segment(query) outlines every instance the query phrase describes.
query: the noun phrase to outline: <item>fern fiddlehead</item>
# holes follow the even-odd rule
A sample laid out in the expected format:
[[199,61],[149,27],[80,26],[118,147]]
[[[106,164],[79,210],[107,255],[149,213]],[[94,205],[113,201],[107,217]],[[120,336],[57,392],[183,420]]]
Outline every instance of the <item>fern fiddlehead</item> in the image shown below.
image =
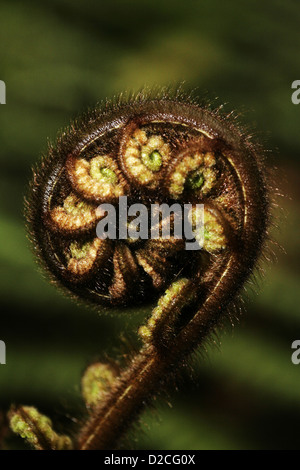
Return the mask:
[[[76,449],[115,449],[122,435],[151,397],[168,379],[169,373],[196,349],[227,313],[228,307],[252,272],[260,254],[265,239],[269,216],[267,184],[260,150],[226,117],[179,95],[155,98],[139,94],[127,103],[119,103],[90,113],[72,126],[49,152],[35,172],[27,205],[27,215],[32,240],[39,257],[54,281],[76,297],[104,307],[117,306],[122,310],[135,304],[147,304],[157,298],[157,305],[138,332],[143,344],[139,352],[125,369],[109,375],[109,383],[94,402],[89,416],[72,443]],[[202,237],[202,250],[186,251],[185,239],[174,236],[174,214],[157,219],[157,237],[143,240],[128,236],[101,239],[96,236],[96,225],[105,217],[98,204],[111,204],[118,209],[118,203],[125,195],[127,205],[142,204],[149,209],[152,204],[189,205],[189,217],[195,239]],[[204,230],[202,236],[195,230],[199,203],[204,205]],[[171,227],[170,238],[161,236],[164,223]],[[99,365],[99,375],[95,381],[99,385],[103,368],[107,376],[109,368]],[[116,223],[115,230],[118,235],[124,229]],[[132,222],[129,216],[126,223],[128,228]]]

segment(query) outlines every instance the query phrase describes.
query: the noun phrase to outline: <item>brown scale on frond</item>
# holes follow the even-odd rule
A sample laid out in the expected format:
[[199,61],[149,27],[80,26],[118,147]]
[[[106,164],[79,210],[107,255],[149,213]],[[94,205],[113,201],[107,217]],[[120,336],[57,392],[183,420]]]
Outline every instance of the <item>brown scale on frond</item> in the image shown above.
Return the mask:
[[120,244],[116,246],[113,257],[113,264],[114,272],[111,286],[109,288],[109,292],[113,302],[118,303],[134,296],[134,289],[136,286],[139,275],[139,269],[134,256],[128,246],[120,243]]

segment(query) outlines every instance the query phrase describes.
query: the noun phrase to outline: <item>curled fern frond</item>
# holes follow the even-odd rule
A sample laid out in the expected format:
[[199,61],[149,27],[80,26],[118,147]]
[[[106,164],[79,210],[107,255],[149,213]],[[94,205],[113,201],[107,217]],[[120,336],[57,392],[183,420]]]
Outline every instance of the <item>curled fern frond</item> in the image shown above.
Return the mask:
[[[174,94],[164,91],[157,96],[142,92],[128,100],[120,99],[114,103],[100,106],[72,124],[62,135],[35,169],[27,204],[27,217],[31,240],[39,258],[55,282],[76,298],[96,305],[100,309],[116,306],[124,313],[128,306],[158,303],[138,331],[143,343],[140,351],[125,369],[111,375],[109,386],[98,400],[94,400],[92,410],[76,439],[75,447],[79,449],[114,448],[127,427],[175,366],[192,353],[227,314],[229,306],[251,274],[260,256],[266,238],[270,209],[266,172],[262,148],[252,142],[231,116],[198,104],[180,92]],[[175,236],[175,219],[173,213],[157,219],[157,238],[140,239],[130,236],[100,239],[95,229],[106,213],[98,209],[99,204],[111,204],[118,212],[120,199],[126,196],[127,206],[143,204],[149,211],[152,205],[189,206],[188,216],[196,242],[202,238],[202,249],[194,251],[186,250],[186,240]],[[199,203],[205,208],[203,234],[198,233]],[[161,233],[167,223],[172,229],[167,240]],[[118,235],[124,228],[116,222],[114,229]],[[128,228],[132,222],[130,215],[126,222]]]

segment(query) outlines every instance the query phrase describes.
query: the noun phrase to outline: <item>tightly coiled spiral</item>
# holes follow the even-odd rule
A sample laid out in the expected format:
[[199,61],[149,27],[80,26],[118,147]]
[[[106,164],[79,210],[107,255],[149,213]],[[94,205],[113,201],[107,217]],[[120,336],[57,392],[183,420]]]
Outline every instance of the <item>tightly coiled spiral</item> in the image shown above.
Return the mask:
[[[164,96],[158,99],[140,95],[126,103],[121,102],[92,111],[71,126],[58,140],[56,147],[51,146],[47,155],[35,172],[27,205],[27,214],[31,238],[41,260],[55,280],[78,298],[88,300],[98,305],[130,305],[152,300],[180,277],[189,280],[187,288],[201,296],[201,288],[222,269],[230,279],[235,278],[229,297],[233,296],[251,271],[260,251],[265,234],[268,217],[268,201],[263,167],[257,150],[228,119],[185,98]],[[96,236],[96,225],[105,214],[97,209],[100,203],[109,203],[117,207],[120,196],[127,196],[128,206],[140,202],[150,209],[151,204],[192,204],[191,218],[197,218],[196,204],[204,204],[204,241],[202,250],[190,252],[185,249],[185,240],[173,236],[173,216],[159,222],[159,238],[145,240],[128,238],[120,240],[101,239]],[[171,237],[164,239],[161,235],[163,223],[170,223]],[[128,217],[127,226],[132,221]]]

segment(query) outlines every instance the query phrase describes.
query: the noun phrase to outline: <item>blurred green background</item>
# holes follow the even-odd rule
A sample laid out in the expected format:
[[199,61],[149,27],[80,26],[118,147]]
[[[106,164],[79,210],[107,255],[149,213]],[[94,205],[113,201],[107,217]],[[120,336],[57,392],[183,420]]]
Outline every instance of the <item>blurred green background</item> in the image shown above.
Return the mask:
[[[84,406],[80,398],[80,377],[85,366],[94,359],[108,354],[117,355],[120,348],[126,352],[136,343],[135,329],[141,320],[141,313],[129,317],[101,315],[76,305],[51,286],[38,270],[25,235],[23,213],[23,199],[31,173],[31,166],[47,148],[48,138],[54,141],[58,130],[67,125],[71,119],[105,97],[111,97],[124,90],[137,91],[145,84],[165,85],[186,81],[186,89],[197,88],[195,95],[209,97],[218,104],[225,102],[227,111],[234,109],[243,113],[242,122],[256,128],[256,133],[270,151],[268,164],[275,167],[283,195],[275,212],[279,227],[272,235],[284,249],[275,248],[277,262],[264,262],[265,275],[258,289],[251,283],[246,302],[246,312],[233,330],[230,326],[219,334],[220,346],[211,343],[195,364],[193,378],[186,370],[178,391],[173,390],[168,398],[173,408],[159,401],[155,412],[146,412],[142,417],[142,431],[133,436],[131,446],[141,449],[300,449],[300,367],[291,363],[291,343],[300,337],[299,240],[300,230],[299,139],[300,107],[291,103],[291,83],[300,77],[300,3],[296,1],[202,1],[156,0],[96,2],[90,0],[0,1],[0,77],[7,85],[7,104],[0,107],[1,164],[0,181],[0,279],[1,307],[0,338],[7,343],[7,365],[0,365],[0,408],[4,415],[11,403],[35,405],[43,412],[51,416],[58,430],[76,427],[76,417],[83,415]],[[21,439],[8,437],[7,448],[25,448]]]

